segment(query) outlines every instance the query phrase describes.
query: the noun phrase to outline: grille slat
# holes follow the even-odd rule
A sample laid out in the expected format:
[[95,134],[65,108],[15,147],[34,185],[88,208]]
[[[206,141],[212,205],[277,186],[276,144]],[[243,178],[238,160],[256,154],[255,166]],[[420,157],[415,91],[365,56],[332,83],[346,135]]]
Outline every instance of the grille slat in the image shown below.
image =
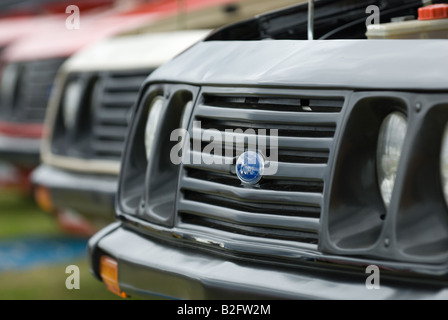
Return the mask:
[[109,92],[104,94],[101,102],[103,107],[108,108],[123,108],[123,106],[128,105],[133,105],[136,100],[136,92],[138,92],[138,88],[136,91],[130,93],[128,92],[117,92],[111,93]]
[[[221,172],[221,173],[233,175],[235,171],[233,163],[234,163],[234,158],[229,158],[213,156],[199,152],[194,151],[190,151],[190,162],[184,162],[184,166],[191,168],[201,169],[208,171]],[[195,159],[201,159],[204,163],[198,163],[200,161],[195,161]],[[210,164],[205,165],[204,162]]]
[[186,200],[180,201],[178,211],[184,213],[188,213],[205,217],[237,224],[243,226],[254,226],[275,228],[279,228],[285,230],[294,230],[312,233],[317,233],[319,226],[319,219],[312,218],[294,217],[252,213],[245,211],[239,211],[203,202],[198,205],[198,202]]
[[96,117],[96,118],[99,123],[115,125],[123,126],[127,126],[128,124],[128,114],[130,107],[129,105],[128,109],[112,110],[98,110]]
[[291,124],[283,122],[272,124],[274,123],[253,123],[245,121],[214,119],[206,118],[199,114],[196,121],[200,121],[201,128],[206,129],[214,129],[222,131],[229,130],[241,130],[244,132],[249,129],[260,130],[277,130],[278,137],[291,137],[314,138],[333,138],[336,127],[334,124]]
[[109,140],[124,141],[127,130],[126,126],[122,128],[117,126],[106,126],[102,125],[104,126],[96,126],[93,130],[95,138],[96,137],[99,139]]
[[[309,194],[301,192],[279,191],[265,190],[231,186],[224,184],[220,184],[208,181],[203,181],[186,177],[184,177],[182,182],[182,188],[186,190],[193,190],[202,193],[220,196],[240,201],[247,201],[261,203],[276,203],[280,204],[285,203],[313,207],[320,207],[322,204],[322,194]],[[293,201],[291,201],[291,197],[295,197]],[[315,210],[310,210],[310,212]]]
[[121,156],[122,150],[122,146],[114,142],[102,141],[96,141],[92,143],[93,148],[96,150],[97,154],[110,155],[116,156],[118,158],[122,157]]
[[336,100],[324,99],[294,98],[295,97],[290,98],[286,97],[282,98],[276,97],[277,98],[261,97],[242,97],[234,96],[236,97],[209,95],[204,95],[204,104],[215,107],[232,108],[238,108],[262,110],[301,112],[326,112],[330,113],[335,112],[340,112],[343,105],[343,99],[340,100],[336,98]]
[[203,118],[207,118],[221,120],[233,120],[237,119],[240,121],[252,123],[267,123],[272,124],[276,123],[283,124],[299,125],[304,123],[309,124],[334,124],[338,118],[338,114],[328,113],[309,113],[293,112],[289,111],[285,112],[261,110],[256,111],[249,109],[231,109],[219,108],[202,105],[197,109],[198,117]]
[[287,230],[279,228],[260,227],[237,225],[235,223],[193,215],[185,213],[180,214],[183,222],[200,227],[204,227],[207,229],[211,228],[227,232],[235,233],[236,232],[239,234],[252,237],[264,238],[268,237],[280,240],[286,240],[300,242],[302,246],[309,250],[317,250],[318,236],[316,233],[304,232],[297,230]]
[[139,76],[140,75],[135,75],[131,77],[130,76],[118,77],[111,77],[106,80],[105,85],[105,92],[129,92],[132,94],[140,89],[140,87],[144,80],[146,79],[147,75]]
[[[300,180],[272,179],[262,179],[258,184],[259,190],[284,191],[306,193],[311,193],[322,194],[323,190],[323,182],[321,181]],[[236,175],[231,175],[197,169],[187,168],[186,176],[193,179],[214,182],[231,186],[241,186],[241,182]]]
[[[320,139],[305,137],[298,137],[282,136],[278,136],[277,141],[279,149],[289,149],[312,150],[328,150],[331,146],[333,139],[329,138],[318,138]],[[239,141],[243,138],[253,138],[253,134],[248,134],[236,132],[224,132],[220,131],[221,135],[221,140],[224,144],[227,141],[231,142],[234,141]],[[265,131],[266,135],[260,135],[260,130],[254,130],[257,143],[263,142],[267,145],[269,143],[270,131]],[[202,137],[207,130],[203,128],[199,128],[195,127],[193,130],[193,138],[198,137]]]
[[293,179],[297,178],[306,179],[310,179],[323,180],[324,172],[327,166],[323,164],[299,164],[283,163],[279,163],[277,172],[274,175],[265,177],[268,179]]
[[206,129],[193,128],[193,136],[191,140],[193,146],[197,151],[197,146],[201,145],[201,150],[216,139],[222,143],[222,148],[214,150],[215,154],[223,156],[234,156],[238,157],[249,145],[256,146],[259,151],[266,157],[271,157],[270,148],[273,144],[277,146],[278,162],[307,163],[326,163],[328,159],[328,151],[333,140],[326,138],[319,139],[286,137],[276,137],[275,143],[271,140],[269,135],[265,135],[266,132],[255,131],[246,133],[226,132],[221,132],[214,134],[213,138],[205,139]]
[[[283,163],[278,163],[277,169],[275,174],[265,176],[264,179],[294,179],[298,178],[319,180],[323,179],[324,171],[326,168],[326,164],[315,164],[293,163],[281,162]],[[234,165],[236,158],[232,158],[221,156],[211,155],[195,151],[191,151],[190,163],[184,163],[184,166],[191,168],[202,169],[202,170],[219,172],[227,174],[235,174],[235,165]],[[202,158],[203,163],[199,163],[195,159],[200,159]]]
[[[318,243],[321,210],[323,205],[324,180],[337,126],[345,100],[344,96],[331,97],[326,93],[321,97],[308,94],[302,96],[286,94],[278,95],[260,93],[248,96],[235,94],[228,96],[229,89],[223,89],[223,94],[216,93],[220,89],[213,88],[214,93],[208,93],[206,87],[195,108],[192,120],[190,147],[189,162],[184,163],[179,185],[180,195],[177,209],[181,225],[191,225],[201,228],[212,228],[227,232],[251,236],[276,239],[291,240],[301,243],[305,246]],[[236,161],[239,155],[255,144],[261,150],[269,165],[278,166],[275,173],[265,174],[256,185],[245,185],[236,176]],[[216,147],[210,155],[204,148],[215,139],[203,135],[211,128],[223,143],[221,148]],[[269,149],[277,144],[278,158],[274,159]],[[271,138],[276,129],[278,134],[276,143]]]

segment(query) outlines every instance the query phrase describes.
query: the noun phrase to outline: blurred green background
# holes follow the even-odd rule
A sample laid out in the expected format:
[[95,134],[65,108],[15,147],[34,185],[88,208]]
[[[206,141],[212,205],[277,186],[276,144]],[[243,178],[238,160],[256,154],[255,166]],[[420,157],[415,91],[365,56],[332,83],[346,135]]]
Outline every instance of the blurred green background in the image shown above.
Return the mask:
[[[109,292],[102,283],[91,275],[88,267],[86,255],[74,259],[49,265],[36,266],[22,270],[14,270],[0,271],[0,300],[7,300],[108,300],[113,299],[119,300],[123,299]],[[2,189],[0,191],[0,244],[16,239],[33,236],[38,237],[58,237],[65,236],[59,228],[55,217],[40,210],[34,202],[28,197],[16,190]],[[80,289],[66,289],[65,282],[69,275],[64,272],[68,265],[77,265],[80,270]]]

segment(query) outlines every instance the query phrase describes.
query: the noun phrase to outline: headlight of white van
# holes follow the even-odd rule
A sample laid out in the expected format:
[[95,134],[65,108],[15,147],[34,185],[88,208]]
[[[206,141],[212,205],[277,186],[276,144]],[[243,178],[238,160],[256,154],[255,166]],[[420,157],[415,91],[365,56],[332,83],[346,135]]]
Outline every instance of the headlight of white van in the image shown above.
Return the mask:
[[75,123],[82,96],[82,84],[80,80],[75,79],[70,81],[67,85],[64,93],[63,102],[62,109],[63,107],[63,118],[64,124],[66,129],[72,129]]
[[377,171],[378,181],[381,193],[385,206],[388,207],[391,199],[402,148],[404,142],[407,129],[407,119],[401,112],[393,112],[386,117],[383,122],[380,129],[377,148]]

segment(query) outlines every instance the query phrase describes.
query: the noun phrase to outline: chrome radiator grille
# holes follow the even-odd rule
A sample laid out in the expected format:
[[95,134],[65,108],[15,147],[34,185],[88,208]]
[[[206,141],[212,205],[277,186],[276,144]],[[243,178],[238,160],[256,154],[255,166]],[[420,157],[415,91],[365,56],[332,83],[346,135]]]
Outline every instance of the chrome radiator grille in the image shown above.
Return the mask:
[[66,127],[64,119],[64,99],[60,102],[58,114],[54,125],[51,146],[52,152],[55,154],[74,158],[112,161],[116,162],[120,160],[123,150],[129,122],[131,108],[137,100],[140,87],[146,77],[150,74],[150,70],[124,71],[72,74],[67,82],[76,81],[82,84],[81,97],[75,116],[75,124],[71,127]]
[[[307,92],[280,92],[259,90],[250,95],[246,95],[211,89],[202,93],[195,108],[190,126],[191,141],[189,150],[193,156],[200,151],[203,158],[211,155],[203,155],[204,146],[211,140],[204,141],[202,134],[206,129],[214,129],[220,131],[223,142],[228,129],[254,129],[258,139],[260,130],[265,128],[267,137],[272,129],[278,130],[278,171],[273,175],[264,176],[256,185],[245,185],[237,177],[235,167],[236,158],[244,151],[234,144],[224,144],[220,155],[225,158],[227,149],[231,148],[233,159],[227,159],[220,164],[184,163],[179,186],[180,194],[177,206],[178,221],[185,227],[210,228],[241,235],[294,241],[313,246],[318,245],[320,221],[325,183],[324,178],[335,134],[345,99],[343,94]],[[193,147],[199,136],[202,152]]]
[[92,112],[92,121],[93,125],[92,130],[91,149],[93,158],[98,159],[119,160],[121,156],[128,125],[130,109],[137,99],[140,86],[148,75],[148,71],[143,72],[105,73],[99,78],[100,84],[100,89],[96,92],[95,103]]
[[59,58],[57,59],[52,59],[24,62],[19,64],[20,73],[18,79],[17,87],[16,91],[17,93],[13,103],[12,110],[13,120],[20,122],[42,122],[45,116],[47,106],[55,77],[60,67],[65,59]]

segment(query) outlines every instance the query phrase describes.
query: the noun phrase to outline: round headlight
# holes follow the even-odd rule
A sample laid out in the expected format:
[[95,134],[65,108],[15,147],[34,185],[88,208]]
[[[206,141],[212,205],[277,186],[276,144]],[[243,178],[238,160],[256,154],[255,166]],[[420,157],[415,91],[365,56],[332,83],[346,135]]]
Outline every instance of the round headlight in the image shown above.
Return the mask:
[[377,173],[380,190],[386,208],[389,206],[391,198],[401,153],[407,129],[407,120],[405,116],[398,112],[393,112],[385,118],[381,126],[378,140],[377,151]]
[[146,123],[145,134],[145,140],[144,138],[147,159],[149,159],[151,151],[152,144],[155,138],[156,128],[157,128],[157,124],[159,120],[163,106],[164,98],[159,96],[154,99],[151,104],[149,110],[148,119]]
[[64,124],[66,129],[72,129],[75,123],[76,117],[77,112],[81,101],[82,91],[82,83],[78,80],[74,80],[69,83],[66,88],[63,100],[63,118]]
[[447,124],[444,131],[444,134],[442,142],[441,157],[440,161],[441,163],[441,169],[442,183],[444,194],[447,203],[448,205],[448,124]]

